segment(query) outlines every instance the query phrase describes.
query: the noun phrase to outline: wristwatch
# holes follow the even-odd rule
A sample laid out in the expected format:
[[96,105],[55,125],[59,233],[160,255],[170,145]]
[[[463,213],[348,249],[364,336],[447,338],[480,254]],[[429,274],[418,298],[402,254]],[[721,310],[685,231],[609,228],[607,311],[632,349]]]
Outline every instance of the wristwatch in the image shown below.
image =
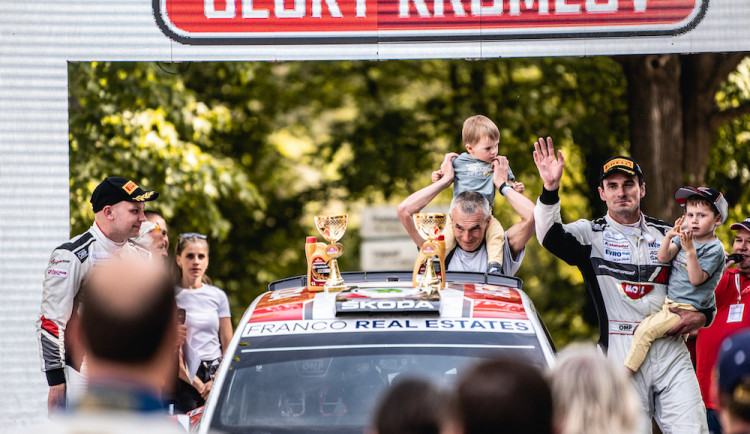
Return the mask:
[[498,189],[501,194],[501,195],[505,196],[505,189],[508,188],[512,188],[507,182],[503,182],[499,187]]

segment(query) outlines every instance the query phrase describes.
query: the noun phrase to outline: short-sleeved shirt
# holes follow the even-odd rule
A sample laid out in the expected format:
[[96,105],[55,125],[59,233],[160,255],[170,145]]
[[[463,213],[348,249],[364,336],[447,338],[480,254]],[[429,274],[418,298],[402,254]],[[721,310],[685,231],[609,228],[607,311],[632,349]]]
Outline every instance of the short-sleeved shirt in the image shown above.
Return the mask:
[[686,252],[682,247],[678,236],[671,240],[680,248],[672,263],[672,267],[669,284],[667,290],[667,297],[673,301],[690,304],[700,310],[711,308],[715,305],[714,291],[721,277],[725,261],[725,253],[722,243],[716,238],[704,243],[694,241],[698,261],[702,270],[710,275],[702,284],[695,286],[691,284],[688,274]]
[[176,288],[176,299],[178,307],[186,310],[186,319],[187,335],[185,344],[190,348],[190,353],[201,360],[214,360],[222,356],[221,344],[219,337],[219,318],[231,317],[228,299],[224,291],[212,285],[204,284],[201,288],[194,289]]
[[[475,191],[484,195],[487,199],[491,207],[494,206],[495,190],[493,179],[493,173],[492,164],[484,161],[475,159],[467,153],[463,153],[458,157],[453,159],[454,177],[453,193],[454,197],[464,191]],[[508,181],[516,180],[509,166],[508,171]]]

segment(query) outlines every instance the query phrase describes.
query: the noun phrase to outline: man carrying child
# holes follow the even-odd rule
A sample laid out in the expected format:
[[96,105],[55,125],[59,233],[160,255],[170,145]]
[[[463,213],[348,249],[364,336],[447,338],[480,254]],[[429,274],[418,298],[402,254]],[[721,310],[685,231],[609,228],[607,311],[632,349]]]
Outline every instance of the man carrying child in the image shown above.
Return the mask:
[[[433,183],[407,197],[398,207],[398,215],[407,231],[418,247],[425,243],[412,223],[412,215],[419,212],[441,192],[455,182],[454,195],[449,214],[451,219],[446,226],[445,234],[447,257],[446,266],[448,270],[462,271],[489,272],[513,276],[519,267],[525,252],[525,245],[534,233],[533,203],[523,195],[523,184],[516,182],[513,187],[508,183],[514,179],[505,157],[496,155],[499,138],[499,131],[492,121],[484,116],[478,115],[465,120],[462,134],[468,153],[460,157],[454,153],[447,153],[439,171],[433,172]],[[506,231],[492,215],[491,208],[496,187],[522,219]],[[459,185],[460,173],[465,175]]]
[[723,244],[715,235],[715,229],[727,219],[728,203],[720,192],[710,187],[695,187],[686,186],[677,190],[675,197],[678,203],[685,208],[685,214],[676,220],[674,227],[667,232],[657,252],[657,257],[660,263],[673,262],[665,301],[661,311],[644,319],[635,331],[628,356],[623,364],[634,373],[639,369],[653,341],[660,338],[680,321],[680,316],[670,311],[670,308],[679,308],[692,311],[714,309],[715,303],[714,291],[721,277],[725,260]]

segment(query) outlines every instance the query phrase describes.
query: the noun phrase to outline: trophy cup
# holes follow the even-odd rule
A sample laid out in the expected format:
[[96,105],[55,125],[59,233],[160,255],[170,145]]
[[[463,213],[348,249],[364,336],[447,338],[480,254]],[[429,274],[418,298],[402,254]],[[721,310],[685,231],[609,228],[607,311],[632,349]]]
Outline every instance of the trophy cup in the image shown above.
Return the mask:
[[[431,295],[434,290],[444,288],[444,280],[445,272],[442,258],[444,254],[441,250],[441,245],[437,240],[444,228],[447,220],[446,214],[442,213],[417,213],[413,215],[414,224],[417,230],[422,237],[426,239],[420,250],[413,272],[413,286]],[[443,278],[439,279],[434,271],[433,260],[433,256],[438,256],[441,260],[441,271]],[[422,263],[425,263],[425,271],[421,281],[417,287],[416,282]]]
[[343,248],[342,244],[337,242],[344,234],[347,228],[348,218],[346,213],[341,215],[327,215],[315,216],[314,218],[317,229],[324,239],[330,243],[326,248],[326,254],[330,259],[329,263],[330,273],[329,277],[324,287],[327,292],[338,292],[346,288],[345,283],[340,273],[336,258],[340,257],[343,253]]

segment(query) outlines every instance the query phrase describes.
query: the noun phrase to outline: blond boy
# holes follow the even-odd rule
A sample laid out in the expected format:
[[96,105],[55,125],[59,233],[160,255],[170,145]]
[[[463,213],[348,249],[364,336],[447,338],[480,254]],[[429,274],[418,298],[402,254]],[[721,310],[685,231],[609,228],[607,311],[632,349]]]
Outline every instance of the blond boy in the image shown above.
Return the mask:
[[[498,156],[499,131],[496,125],[488,118],[482,115],[475,115],[465,120],[462,131],[462,139],[467,151],[452,160],[455,175],[453,187],[453,198],[465,191],[475,191],[484,195],[492,208],[494,206],[495,190],[493,179],[493,174]],[[487,229],[485,239],[488,256],[488,267],[487,272],[501,274],[503,259],[504,229],[498,220],[493,215]],[[515,181],[515,177],[508,167],[508,181],[497,188],[503,196],[507,188],[511,188],[521,193],[525,190],[523,184]],[[447,252],[455,248],[456,242],[450,217],[444,231]],[[431,180],[435,182],[444,176],[441,171],[434,171]]]

